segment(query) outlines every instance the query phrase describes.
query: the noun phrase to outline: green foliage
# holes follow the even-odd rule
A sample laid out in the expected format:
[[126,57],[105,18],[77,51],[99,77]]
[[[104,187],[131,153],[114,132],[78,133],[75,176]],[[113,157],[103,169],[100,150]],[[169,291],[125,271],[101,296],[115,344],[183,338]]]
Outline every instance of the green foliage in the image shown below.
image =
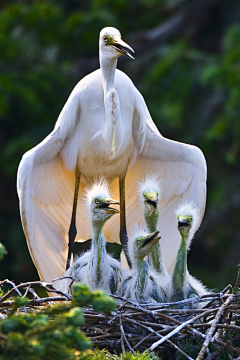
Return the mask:
[[[197,356],[200,351],[202,346],[202,342],[198,339],[195,339],[195,340],[187,338],[186,340],[182,340],[180,344],[178,344],[179,348],[185,352],[187,354],[194,359],[198,357]],[[183,355],[179,352],[177,352],[176,355],[176,360],[182,360],[186,359],[184,355]]]
[[99,290],[97,290],[92,293],[88,289],[87,285],[79,283],[80,284],[74,284],[73,287],[73,302],[78,306],[85,306],[90,301],[95,311],[98,312],[104,311],[106,312],[115,310],[117,305],[115,300],[112,298],[106,295],[103,291]]
[[5,247],[1,242],[0,244],[0,260],[1,260],[5,257],[3,256],[7,254],[7,251]]
[[129,353],[119,355],[110,353],[110,352],[104,349],[103,350],[95,349],[94,351],[92,350],[85,352],[81,353],[79,356],[78,360],[89,360],[91,357],[91,360],[160,360],[153,352],[149,352],[139,353],[138,350],[135,354]]
[[69,360],[81,358],[81,352],[91,348],[91,342],[79,328],[84,322],[84,318],[82,310],[77,304],[79,302],[85,306],[91,303],[96,311],[110,311],[116,308],[116,302],[111,298],[102,292],[98,291],[91,293],[85,285],[78,284],[73,290],[73,300],[69,303],[64,303],[44,308],[39,311],[35,311],[30,313],[16,313],[17,308],[29,305],[29,300],[18,297],[14,302],[13,311],[10,311],[8,318],[4,319],[0,321],[0,359],[35,360],[45,359],[48,360],[60,359]]
[[100,290],[98,290],[94,292],[94,295],[91,302],[93,307],[95,311],[99,312],[104,311],[114,311],[116,308],[116,302],[113,298],[106,296],[106,294]]

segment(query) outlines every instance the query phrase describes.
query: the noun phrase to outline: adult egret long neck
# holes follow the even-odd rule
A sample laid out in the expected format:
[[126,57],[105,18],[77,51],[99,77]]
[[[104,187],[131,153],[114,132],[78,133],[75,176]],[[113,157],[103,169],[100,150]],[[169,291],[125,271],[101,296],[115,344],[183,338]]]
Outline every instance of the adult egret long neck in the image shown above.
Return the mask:
[[104,94],[104,101],[106,116],[106,125],[104,133],[103,133],[109,153],[109,159],[114,159],[118,154],[121,148],[123,141],[123,135],[119,97],[114,84],[115,74],[117,63],[117,58],[108,57],[100,53],[100,65],[102,73],[102,79]]

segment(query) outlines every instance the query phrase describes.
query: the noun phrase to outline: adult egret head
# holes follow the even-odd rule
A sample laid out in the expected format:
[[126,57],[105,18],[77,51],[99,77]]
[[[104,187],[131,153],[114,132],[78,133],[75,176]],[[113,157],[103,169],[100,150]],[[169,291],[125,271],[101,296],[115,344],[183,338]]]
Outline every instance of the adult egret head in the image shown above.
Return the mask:
[[127,56],[128,58],[133,59],[134,59],[133,55],[134,51],[130,46],[121,39],[121,35],[119,31],[115,28],[111,27],[107,27],[103,29],[100,31],[99,44],[100,56],[101,56],[106,59],[116,59],[121,55]]

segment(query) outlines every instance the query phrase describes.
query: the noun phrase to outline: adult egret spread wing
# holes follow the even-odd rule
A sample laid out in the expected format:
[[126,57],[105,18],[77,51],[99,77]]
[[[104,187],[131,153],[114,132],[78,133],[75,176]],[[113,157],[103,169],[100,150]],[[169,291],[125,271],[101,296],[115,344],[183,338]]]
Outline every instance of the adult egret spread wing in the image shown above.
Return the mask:
[[194,201],[200,209],[202,219],[205,207],[206,187],[206,166],[204,156],[198,148],[169,140],[161,136],[151,118],[143,98],[131,81],[123,72],[116,70],[117,59],[122,54],[132,58],[132,49],[122,41],[119,31],[114,28],[104,28],[100,33],[99,47],[100,51],[100,68],[82,79],[75,87],[60,114],[53,131],[39,144],[24,155],[19,166],[18,175],[18,190],[22,223],[32,258],[42,279],[49,281],[64,274],[68,254],[68,232],[73,242],[76,233],[76,240],[87,240],[91,233],[85,215],[85,210],[81,194],[88,180],[96,176],[104,176],[112,182],[110,188],[113,198],[120,199],[120,220],[112,218],[106,225],[104,231],[107,241],[119,241],[119,229],[121,242],[127,254],[125,207],[125,199],[127,210],[127,225],[142,219],[142,209],[137,206],[138,202],[135,192],[136,183],[149,171],[159,172],[162,180],[163,200],[160,206],[161,216],[159,222],[163,244],[163,254],[165,263],[168,268],[173,265],[179,244],[176,240],[181,238],[174,226],[174,210],[178,202],[184,199]]

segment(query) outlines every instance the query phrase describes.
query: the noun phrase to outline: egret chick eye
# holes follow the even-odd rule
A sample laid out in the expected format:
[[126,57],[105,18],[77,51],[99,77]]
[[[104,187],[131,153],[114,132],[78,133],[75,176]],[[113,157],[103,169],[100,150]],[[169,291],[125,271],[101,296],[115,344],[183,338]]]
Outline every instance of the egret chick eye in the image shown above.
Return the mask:
[[95,203],[98,204],[99,204],[99,200],[97,199],[95,199]]

